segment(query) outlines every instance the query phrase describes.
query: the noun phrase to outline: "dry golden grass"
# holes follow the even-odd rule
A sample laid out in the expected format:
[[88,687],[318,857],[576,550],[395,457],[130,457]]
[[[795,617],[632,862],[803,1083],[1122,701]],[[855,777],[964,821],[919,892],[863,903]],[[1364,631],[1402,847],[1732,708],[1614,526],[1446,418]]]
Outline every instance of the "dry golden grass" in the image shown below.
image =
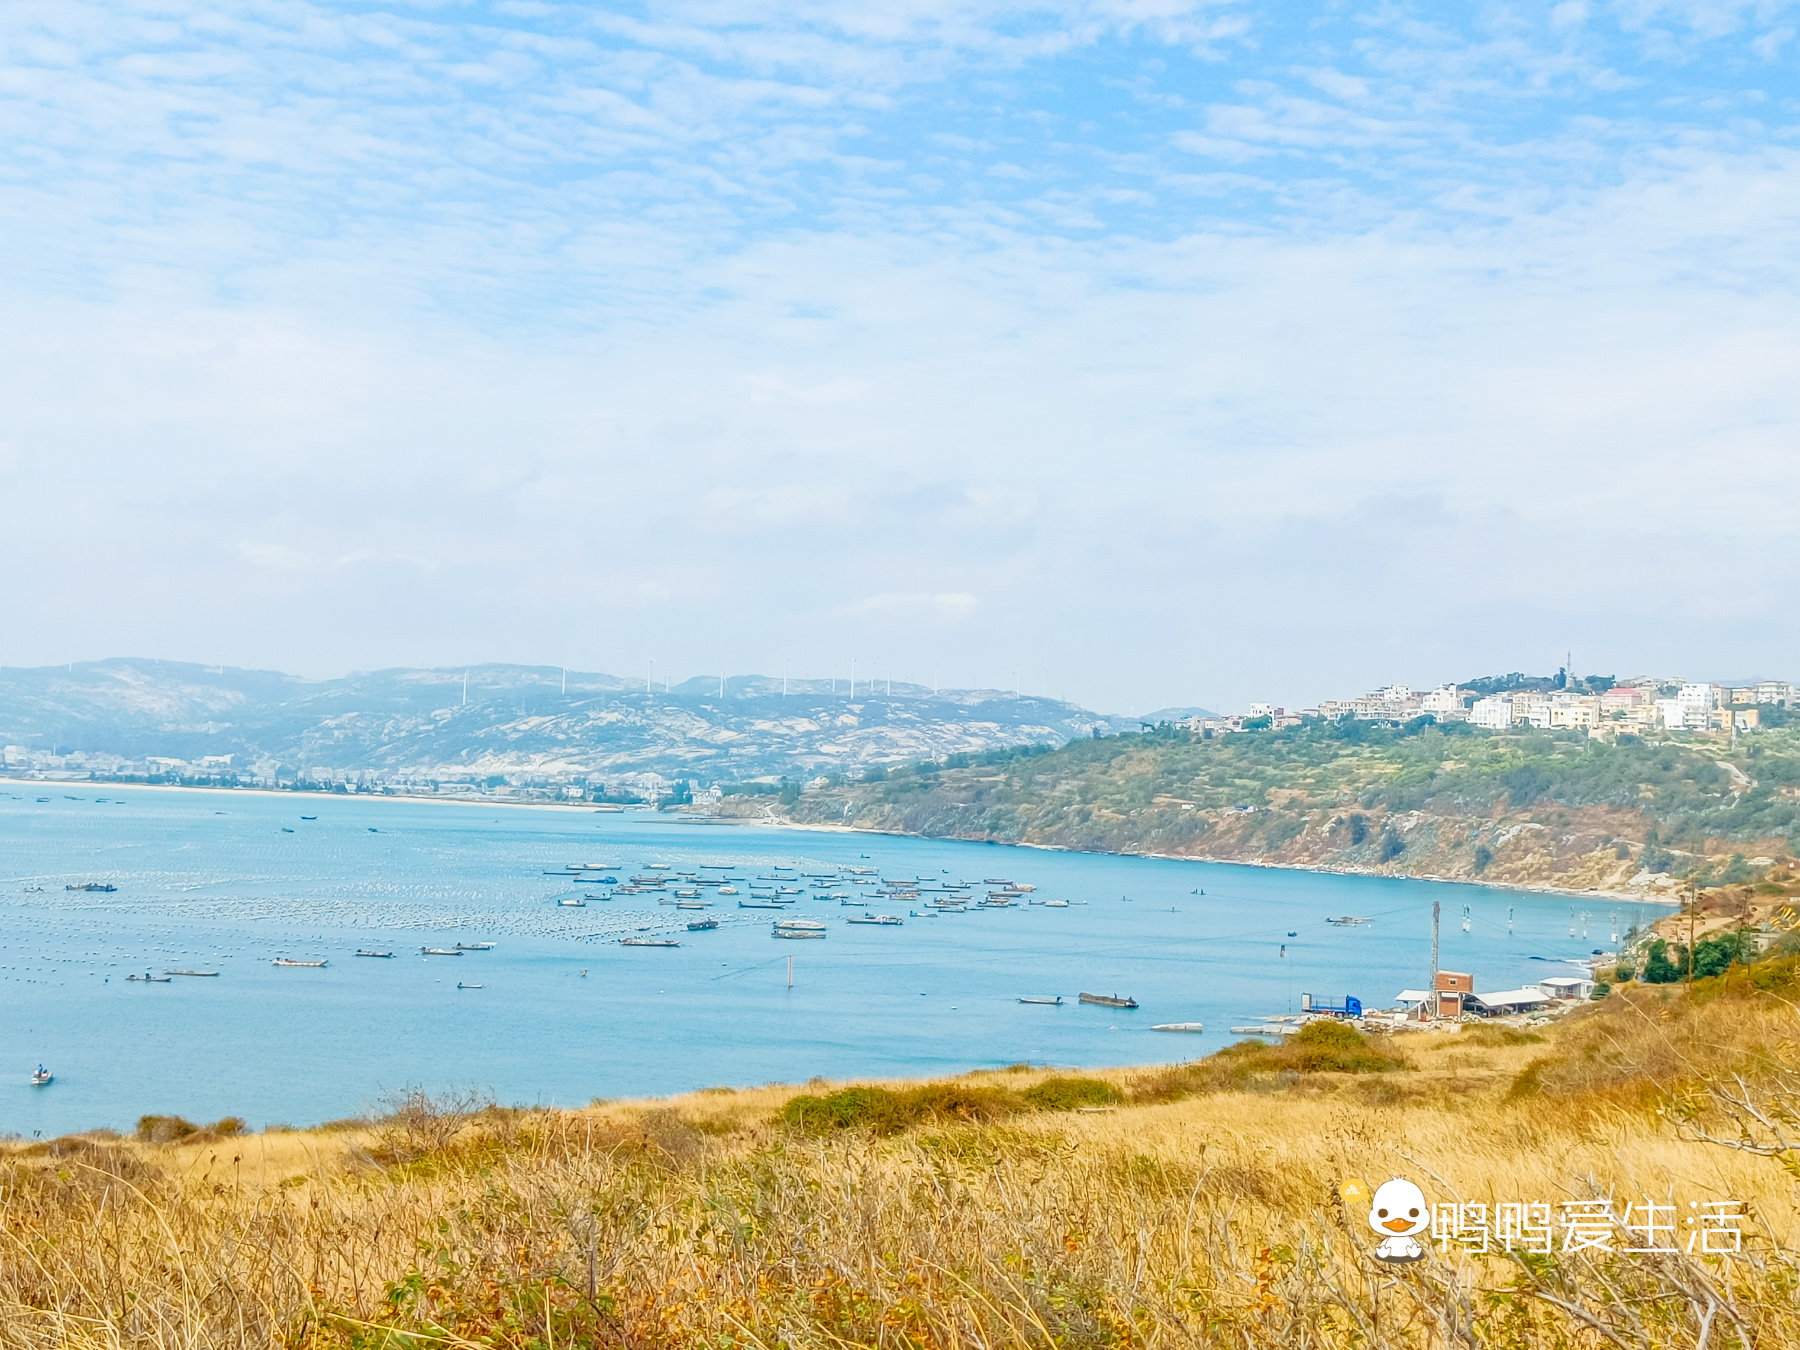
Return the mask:
[[[1693,1137],[1708,1116],[1689,1076],[1669,1098],[1618,1090],[1631,1077],[1617,1060],[1565,1080],[1540,1064],[1587,1064],[1596,1038],[1622,1055],[1664,1043],[1679,1022],[1696,1046],[1735,1046],[1737,1064],[1778,1072],[1794,1010],[1767,993],[1689,1007],[1678,992],[1676,1012],[1648,993],[1533,1039],[1489,1029],[1402,1039],[1406,1069],[1352,1075],[1280,1065],[1247,1077],[1186,1072],[1197,1094],[1171,1101],[1166,1070],[1105,1074],[1126,1104],[1089,1112],[1022,1111],[994,1124],[936,1118],[881,1138],[856,1128],[804,1134],[780,1122],[794,1089],[702,1093],[673,1101],[458,1117],[453,1134],[428,1122],[159,1145],[75,1138],[0,1156],[0,1347],[447,1346],[1045,1347],[1055,1346],[1536,1347],[1800,1346],[1794,1182],[1774,1160]],[[1412,1176],[1433,1200],[1502,1201],[1744,1201],[1744,1250],[1735,1256],[1439,1253],[1402,1270],[1372,1262],[1373,1234],[1336,1197],[1343,1179]],[[1014,1070],[957,1081],[1014,1099],[1047,1075]]]

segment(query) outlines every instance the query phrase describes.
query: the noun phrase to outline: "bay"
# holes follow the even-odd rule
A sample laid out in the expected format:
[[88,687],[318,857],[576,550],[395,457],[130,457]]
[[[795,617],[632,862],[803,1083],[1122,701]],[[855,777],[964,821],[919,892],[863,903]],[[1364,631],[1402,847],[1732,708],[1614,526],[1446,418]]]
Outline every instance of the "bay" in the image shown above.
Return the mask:
[[[361,1114],[395,1090],[475,1088],[509,1104],[559,1104],[776,1081],[938,1075],[1021,1062],[1075,1066],[1129,1065],[1195,1058],[1233,1040],[1228,1027],[1297,1008],[1301,993],[1380,1006],[1427,979],[1432,902],[1443,904],[1442,966],[1474,973],[1478,990],[1509,988],[1557,974],[1656,907],[1497,888],[856,834],[706,824],[671,816],[378,799],[0,782],[0,1130],[29,1137],[102,1126],[127,1130],[145,1112],[302,1125]],[[829,924],[825,941],[774,941],[770,911],[735,907],[779,865],[801,873],[872,867],[880,878],[1028,882],[1034,899],[1070,902],[929,917],[919,901],[871,900],[854,908],[808,896],[793,911]],[[607,890],[546,874],[574,862],[617,862],[625,879],[659,862],[677,871],[724,864],[740,892],[703,912],[677,910],[648,893],[564,908],[557,898]],[[1135,1012],[1076,1005],[1082,990],[1137,997]],[[128,983],[126,976],[170,969],[218,970],[218,977]],[[845,924],[864,908],[905,918],[900,927]],[[421,956],[420,947],[494,942],[460,957]],[[673,937],[680,947],[620,947],[620,936]],[[1204,1022],[1203,1034],[1153,1033],[1154,1022]],[[1324,921],[1343,913],[1373,917],[1367,926],[1340,929]],[[330,961],[319,970],[273,967],[274,958]],[[27,1084],[39,1061],[57,1074],[46,1089]],[[1019,995],[1058,995],[1064,1007],[1019,1004]],[[687,932],[687,920],[717,917],[717,931]],[[395,952],[392,959],[355,958],[359,947]],[[842,873],[831,889],[863,895]],[[68,891],[93,881],[114,892]]]

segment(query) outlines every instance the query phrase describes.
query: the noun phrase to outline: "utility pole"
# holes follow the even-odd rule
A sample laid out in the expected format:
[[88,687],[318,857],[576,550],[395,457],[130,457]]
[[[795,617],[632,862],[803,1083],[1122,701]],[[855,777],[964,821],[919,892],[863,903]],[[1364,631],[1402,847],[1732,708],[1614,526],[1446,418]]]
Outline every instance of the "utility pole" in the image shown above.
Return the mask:
[[1438,1019],[1440,1011],[1440,1003],[1438,991],[1439,977],[1439,954],[1440,902],[1433,901],[1433,914],[1429,1000],[1432,1021]]
[[1689,922],[1689,941],[1687,945],[1687,983],[1690,994],[1693,981],[1695,912],[1697,908],[1697,890],[1691,881],[1687,885],[1686,899]]
[[787,985],[790,990],[793,986],[793,958],[790,954],[787,959]]

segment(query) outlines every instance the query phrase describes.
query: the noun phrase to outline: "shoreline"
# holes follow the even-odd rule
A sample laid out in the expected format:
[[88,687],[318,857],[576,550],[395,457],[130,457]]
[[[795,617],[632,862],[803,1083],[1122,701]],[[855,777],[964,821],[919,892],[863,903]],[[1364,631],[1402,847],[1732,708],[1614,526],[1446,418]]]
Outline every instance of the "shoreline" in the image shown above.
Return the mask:
[[1196,855],[1123,852],[1071,848],[1066,846],[1025,841],[974,840],[815,822],[797,822],[774,819],[709,818],[725,823],[804,831],[828,832],[1021,848],[1098,857],[1141,858],[1225,866],[1240,866],[1348,877],[1361,877],[1469,886],[1580,898],[1601,898],[1626,903],[1641,903],[1680,909],[1678,899],[1596,888],[1573,889],[1540,883],[1489,881],[1479,879],[1367,871],[1341,867]]
[[1225,859],[1211,856],[1090,850],[1026,841],[971,840],[818,822],[798,822],[769,817],[702,816],[687,812],[666,813],[648,806],[624,806],[617,810],[603,809],[592,803],[479,800],[412,793],[337,793],[310,790],[124,783],[107,784],[91,780],[16,779],[0,775],[0,783],[23,787],[65,787],[79,783],[89,788],[110,786],[122,791],[188,792],[373,802],[383,801],[613,815],[638,812],[652,819],[785,830],[864,835],[1010,847],[1104,857],[1139,858],[1305,872],[1314,874],[1429,882],[1564,896],[1574,899],[1591,898],[1656,905],[1677,911],[1681,903],[1676,898],[1600,889],[1571,889],[1542,883],[1485,881],[1480,879],[1380,872],[1264,860]]

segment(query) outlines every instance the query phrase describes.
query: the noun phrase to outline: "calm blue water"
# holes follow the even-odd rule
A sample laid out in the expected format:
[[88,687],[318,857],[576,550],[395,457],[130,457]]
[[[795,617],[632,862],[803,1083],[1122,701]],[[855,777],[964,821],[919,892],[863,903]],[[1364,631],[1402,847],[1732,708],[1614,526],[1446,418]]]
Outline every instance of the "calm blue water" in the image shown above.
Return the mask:
[[[1380,1006],[1427,978],[1431,901],[1444,902],[1443,966],[1472,971],[1485,991],[1574,970],[1561,962],[1609,944],[1611,921],[1643,921],[1645,907],[1592,900],[1586,940],[1570,937],[1567,899],[1474,887],[856,835],[713,826],[659,817],[379,800],[0,784],[0,1130],[26,1135],[130,1124],[147,1111],[301,1124],[360,1113],[390,1089],[481,1087],[505,1103],[554,1103],[808,1078],[943,1073],[1016,1062],[1111,1065],[1193,1058],[1228,1042],[1230,1025],[1297,1008],[1301,991]],[[873,865],[883,878],[1011,878],[1072,904],[910,919],[901,927],[845,926],[841,904],[806,898],[796,911],[831,923],[826,941],[774,941],[770,913],[716,901],[717,932],[686,933],[691,918],[647,894],[572,909],[556,906],[569,884],[542,872],[577,861],[620,862],[627,877],[653,862],[731,864],[741,892],[776,863],[811,870]],[[169,968],[218,969],[219,978],[127,984],[125,975]],[[1073,1005],[1079,990],[1136,996],[1135,1013]],[[492,940],[496,949],[455,958],[421,957],[419,947]],[[616,938],[639,932],[680,937],[679,949],[621,948]],[[1200,1036],[1150,1032],[1166,1021],[1204,1021]],[[331,960],[323,970],[274,968],[275,956]],[[26,1078],[40,1060],[57,1073],[53,1086],[33,1090]],[[1326,916],[1373,915],[1366,928],[1332,928]],[[1018,994],[1058,994],[1065,1007],[1020,1005]],[[115,883],[114,894],[65,891],[88,880]],[[361,946],[396,952],[394,960],[353,959]],[[871,907],[903,915],[919,903],[885,900]]]

